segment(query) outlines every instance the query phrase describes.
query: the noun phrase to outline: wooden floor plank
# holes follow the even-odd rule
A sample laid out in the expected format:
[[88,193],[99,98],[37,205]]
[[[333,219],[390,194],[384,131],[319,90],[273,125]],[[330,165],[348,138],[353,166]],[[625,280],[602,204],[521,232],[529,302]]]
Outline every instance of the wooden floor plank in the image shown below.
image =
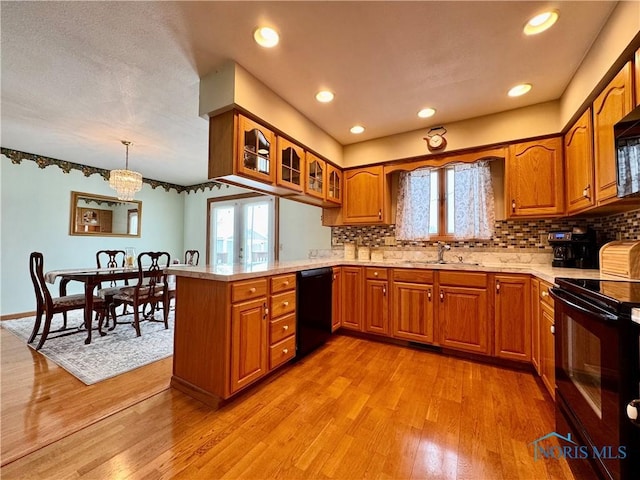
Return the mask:
[[[100,401],[97,389],[74,383],[65,372],[49,364],[35,372],[31,353],[10,345],[15,355],[5,357],[11,378],[2,373],[4,430],[5,404],[9,412],[19,412],[23,420],[29,408],[57,400],[61,390],[70,406],[60,411],[57,419],[41,413],[37,419],[38,428],[8,423],[13,436],[20,430],[31,434],[33,452],[6,464],[0,471],[3,479],[24,478],[105,478],[140,479],[245,478],[322,479],[365,478],[519,479],[542,478],[573,479],[565,462],[550,460],[534,462],[530,441],[554,429],[553,405],[533,375],[429,352],[336,335],[325,346],[216,411],[177,391],[169,388],[96,421],[83,406]],[[48,431],[68,422],[81,423],[80,416],[86,416],[84,426],[45,446],[38,444],[38,432]],[[143,382],[145,373],[139,370],[131,379],[117,382],[118,396],[139,395],[135,379]],[[81,413],[71,414],[74,402]],[[117,395],[101,392],[112,400]]]

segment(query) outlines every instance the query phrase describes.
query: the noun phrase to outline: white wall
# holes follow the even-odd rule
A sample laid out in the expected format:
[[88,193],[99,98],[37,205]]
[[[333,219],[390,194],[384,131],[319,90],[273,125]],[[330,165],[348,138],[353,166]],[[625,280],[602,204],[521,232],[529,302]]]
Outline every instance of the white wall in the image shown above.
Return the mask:
[[[74,170],[67,174],[55,165],[40,170],[35,162],[24,160],[17,166],[4,156],[0,156],[1,215],[0,224],[0,314],[5,315],[35,310],[35,298],[28,270],[29,254],[33,251],[42,251],[45,261],[45,270],[95,266],[95,251],[102,249],[120,249],[126,247],[135,247],[137,252],[148,250],[166,250],[180,259],[183,255],[183,226],[184,194],[177,194],[174,189],[167,193],[163,188],[154,189],[145,184],[135,198],[143,202],[141,227],[142,233],[140,238],[69,236],[70,194],[72,190],[111,196],[115,193],[100,175],[85,177],[82,172]],[[69,293],[82,291],[70,284]],[[57,285],[52,287],[52,293],[57,294]]]

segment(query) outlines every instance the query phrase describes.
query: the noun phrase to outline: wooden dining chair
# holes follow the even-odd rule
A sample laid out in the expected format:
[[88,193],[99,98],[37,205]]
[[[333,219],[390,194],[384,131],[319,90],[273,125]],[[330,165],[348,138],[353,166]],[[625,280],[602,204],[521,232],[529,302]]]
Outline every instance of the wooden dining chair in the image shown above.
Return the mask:
[[[39,333],[43,315],[45,316],[44,324],[40,339],[35,350],[40,350],[51,333],[56,333],[67,332],[72,333],[78,331],[78,327],[68,328],[66,324],[66,317],[62,328],[57,330],[51,331],[51,321],[54,315],[59,313],[63,314],[72,310],[84,310],[86,300],[84,294],[67,295],[53,298],[44,279],[43,254],[39,252],[32,252],[30,255],[30,275],[33,283],[36,299],[36,317],[33,330],[28,340],[29,344],[33,342]],[[106,314],[105,303],[100,297],[94,296],[93,301],[93,307],[99,316],[99,322],[102,322]],[[85,328],[91,328],[91,325],[85,325]]]
[[[185,254],[184,263],[191,266],[197,266],[199,262],[199,250],[186,250]],[[175,278],[168,283],[168,301],[173,300],[175,306],[176,291],[176,287]]]
[[141,335],[140,326],[140,316],[145,306],[149,305],[151,314],[147,320],[154,321],[153,313],[161,302],[163,306],[163,319],[166,329],[168,329],[168,294],[166,270],[170,264],[170,254],[166,252],[143,252],[138,255],[137,261],[138,269],[138,283],[134,286],[122,288],[120,292],[114,295],[114,300],[133,306],[134,323],[137,337]]
[[[107,312],[105,320],[106,326],[109,327],[109,317],[113,317],[113,324],[108,330],[112,330],[116,327],[117,321],[116,307],[123,305],[122,315],[127,314],[127,305],[115,300],[114,295],[129,285],[128,280],[124,280],[124,285],[118,285],[117,281],[112,280],[108,286],[98,285],[97,295],[104,299]],[[126,252],[123,250],[100,250],[96,252],[96,263],[98,268],[121,268],[126,266]]]

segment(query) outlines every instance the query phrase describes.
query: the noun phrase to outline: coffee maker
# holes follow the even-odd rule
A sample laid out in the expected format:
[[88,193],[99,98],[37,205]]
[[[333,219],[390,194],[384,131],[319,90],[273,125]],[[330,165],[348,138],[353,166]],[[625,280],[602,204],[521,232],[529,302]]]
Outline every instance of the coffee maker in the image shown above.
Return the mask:
[[586,269],[593,268],[598,268],[598,251],[595,233],[589,229],[575,227],[570,231],[561,231],[549,232],[548,237],[548,241],[553,249],[553,254],[552,267],[565,267]]

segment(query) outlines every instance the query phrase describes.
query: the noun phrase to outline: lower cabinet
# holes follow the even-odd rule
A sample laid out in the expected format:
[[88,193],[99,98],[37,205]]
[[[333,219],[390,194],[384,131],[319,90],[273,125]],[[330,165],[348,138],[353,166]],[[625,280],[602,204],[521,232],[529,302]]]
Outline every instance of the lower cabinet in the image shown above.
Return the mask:
[[289,360],[295,357],[296,351],[296,273],[271,277],[270,286],[270,306],[269,357],[269,370],[272,370]]
[[495,275],[494,282],[495,299],[494,336],[495,356],[506,359],[531,362],[531,289],[529,275]]
[[332,332],[336,330],[342,326],[342,267],[333,267],[332,299]]
[[390,335],[389,320],[389,303],[387,269],[381,268],[365,268],[364,303],[364,332],[388,336]]
[[538,303],[540,310],[540,374],[543,382],[553,399],[555,399],[555,341],[554,310],[553,299],[549,296],[548,289],[552,286],[547,283],[540,281],[540,299]]
[[423,343],[434,343],[434,338],[433,330],[434,326],[434,299],[433,272],[424,270],[420,271],[402,270],[397,269],[393,271],[392,284],[392,335],[396,338]]
[[540,328],[541,330],[540,321],[540,283],[538,279],[532,277],[531,282],[531,315],[532,323],[531,327],[532,345],[532,363],[539,376],[540,374]]
[[363,294],[363,276],[361,267],[348,267],[342,267],[342,328],[360,331],[362,330]]
[[487,282],[487,274],[441,271],[439,277],[438,306],[439,340],[441,346],[486,355],[490,354],[489,333],[489,320]]
[[230,389],[232,394],[261,377],[268,372],[266,345],[267,335],[267,301],[266,296],[255,300],[236,304],[232,306],[231,325],[231,336]]

